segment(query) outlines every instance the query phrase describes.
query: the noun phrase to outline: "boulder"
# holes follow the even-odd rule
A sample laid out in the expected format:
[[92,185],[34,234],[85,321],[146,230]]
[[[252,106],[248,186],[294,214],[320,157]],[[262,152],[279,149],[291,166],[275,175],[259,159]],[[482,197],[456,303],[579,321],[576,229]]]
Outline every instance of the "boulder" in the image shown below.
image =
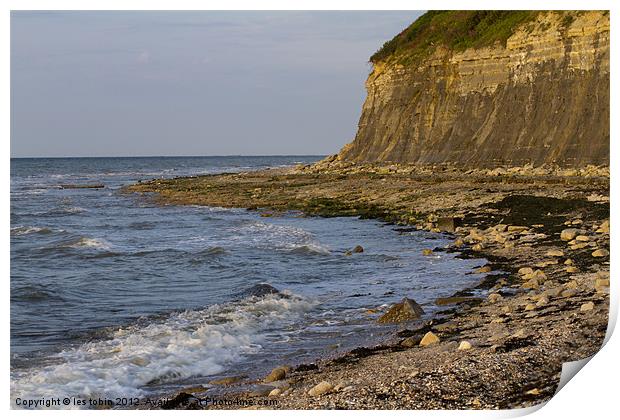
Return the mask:
[[566,241],[570,241],[574,239],[577,235],[578,232],[577,229],[569,228],[571,229],[565,229],[561,231],[560,236],[561,240]]
[[471,349],[472,347],[471,343],[470,343],[467,341],[461,341],[458,347],[458,351],[459,350],[463,351]]
[[592,254],[593,257],[604,257],[609,256],[609,251],[608,251],[605,249],[596,249]]
[[556,249],[552,249],[554,250],[549,250],[546,254],[546,256],[555,257],[560,257],[564,256],[564,252],[560,250]]
[[259,283],[243,291],[241,296],[248,297],[254,296],[259,297],[265,296],[271,294],[279,294],[280,292],[274,287],[266,283]]
[[429,331],[424,336],[420,342],[419,345],[422,347],[428,346],[439,342],[440,340],[433,332]]
[[412,299],[404,298],[401,302],[391,306],[386,313],[381,316],[377,321],[379,323],[396,323],[418,319],[424,314],[424,311],[420,305]]
[[524,226],[508,226],[507,229],[507,231],[512,233],[515,232],[522,232],[528,230],[528,227]]
[[541,307],[547,305],[549,302],[549,300],[547,296],[543,296],[536,302],[536,306],[539,307]]
[[539,284],[537,280],[534,278],[533,278],[522,284],[522,288],[529,289],[537,289],[539,288]]
[[409,348],[417,346],[421,339],[419,336],[413,336],[405,339],[400,342],[401,346]]
[[439,217],[436,223],[437,229],[438,229],[442,232],[448,232],[453,233],[458,225],[460,224],[461,219],[456,218],[452,217]]
[[609,224],[609,220],[605,220],[600,226],[599,229],[596,230],[596,233],[600,233],[609,234],[610,230]]
[[322,381],[308,391],[308,395],[316,397],[325,394],[329,392],[333,389],[333,385],[326,381]]
[[271,372],[264,380],[266,383],[278,381],[284,379],[285,379],[287,373],[289,369],[289,368],[284,366],[280,366],[273,369]]
[[488,296],[488,301],[493,304],[503,299],[504,298],[500,295],[501,294],[493,293]]

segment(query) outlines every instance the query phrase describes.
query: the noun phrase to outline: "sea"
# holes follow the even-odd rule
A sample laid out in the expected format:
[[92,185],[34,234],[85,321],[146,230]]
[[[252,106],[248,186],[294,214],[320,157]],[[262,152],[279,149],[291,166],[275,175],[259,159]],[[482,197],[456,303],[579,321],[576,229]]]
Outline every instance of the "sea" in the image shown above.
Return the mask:
[[[215,378],[245,374],[257,378],[277,366],[308,363],[382,340],[394,333],[396,326],[376,324],[376,318],[390,305],[408,296],[422,305],[428,318],[438,310],[433,301],[478,283],[482,275],[471,272],[485,261],[459,258],[456,254],[438,252],[426,257],[421,250],[449,245],[451,238],[441,234],[405,229],[379,221],[347,217],[319,218],[292,212],[273,217],[262,217],[260,212],[237,208],[159,205],[143,196],[121,192],[122,187],[143,180],[278,168],[317,161],[322,156],[264,156],[250,157],[23,158],[11,160],[10,189],[10,293],[11,405],[22,408],[16,401],[57,398],[135,398],[171,394],[190,385],[208,385]],[[100,189],[61,189],[65,184],[102,184]],[[355,245],[361,245],[365,252],[346,255]],[[72,403],[60,408],[75,408]]]

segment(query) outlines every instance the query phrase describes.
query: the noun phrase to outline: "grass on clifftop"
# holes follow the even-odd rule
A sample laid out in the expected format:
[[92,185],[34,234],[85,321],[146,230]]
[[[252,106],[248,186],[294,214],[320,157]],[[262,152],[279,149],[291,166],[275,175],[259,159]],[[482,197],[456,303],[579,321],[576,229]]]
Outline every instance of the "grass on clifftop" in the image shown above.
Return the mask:
[[398,35],[383,45],[369,60],[373,63],[383,62],[392,57],[413,59],[427,56],[438,46],[443,46],[456,51],[462,51],[469,48],[478,48],[492,45],[497,41],[504,45],[509,37],[513,34],[516,28],[535,19],[541,11],[510,11],[497,10],[493,11],[428,11]]

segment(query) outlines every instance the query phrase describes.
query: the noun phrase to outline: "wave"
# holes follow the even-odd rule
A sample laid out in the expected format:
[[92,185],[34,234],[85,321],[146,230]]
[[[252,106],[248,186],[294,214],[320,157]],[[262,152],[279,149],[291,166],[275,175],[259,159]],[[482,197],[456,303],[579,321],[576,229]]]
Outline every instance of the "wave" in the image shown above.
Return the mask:
[[260,221],[245,221],[242,225],[231,229],[236,234],[230,239],[237,243],[246,243],[254,247],[272,249],[302,254],[330,254],[329,248],[318,241],[312,233],[295,226],[267,223]]
[[64,300],[58,293],[57,291],[42,285],[24,285],[20,286],[11,286],[11,301],[35,302],[53,299],[54,300]]
[[294,254],[311,255],[328,255],[331,253],[328,248],[319,244],[307,244],[302,246],[293,247],[290,252]]
[[49,228],[45,227],[27,226],[20,226],[12,228],[10,232],[11,236],[19,236],[26,235],[34,233],[47,234],[53,231]]
[[11,380],[11,398],[34,399],[54,395],[65,395],[87,398],[141,397],[146,394],[143,388],[148,385],[164,384],[192,377],[215,375],[225,370],[227,366],[249,355],[260,351],[262,342],[267,339],[266,331],[292,323],[316,304],[301,297],[269,294],[261,297],[251,297],[240,301],[174,314],[162,321],[143,325],[137,324],[116,330],[111,338],[86,343],[77,348],[64,351],[56,356],[62,361],[46,367],[13,373]]
[[110,243],[102,239],[92,238],[87,237],[83,237],[78,240],[67,244],[66,247],[79,248],[92,248],[97,249],[108,250],[112,247]]

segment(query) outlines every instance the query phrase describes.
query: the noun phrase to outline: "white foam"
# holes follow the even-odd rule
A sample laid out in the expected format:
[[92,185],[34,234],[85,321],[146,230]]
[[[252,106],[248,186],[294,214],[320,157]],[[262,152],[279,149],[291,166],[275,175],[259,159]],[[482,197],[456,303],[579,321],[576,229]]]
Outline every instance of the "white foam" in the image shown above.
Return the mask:
[[329,248],[318,241],[312,233],[295,226],[266,223],[261,221],[251,221],[232,229],[236,235],[232,237],[235,242],[249,242],[252,246],[260,248],[278,249],[288,251],[307,251],[324,254],[330,254]]
[[18,236],[41,232],[42,233],[48,233],[51,231],[50,229],[45,227],[27,226],[19,226],[17,227],[11,228],[11,236]]
[[90,238],[86,237],[83,237],[78,240],[66,246],[76,248],[90,248],[108,250],[111,248],[111,244],[103,239]]
[[11,396],[12,404],[18,398],[34,399],[58,395],[90,398],[139,397],[145,395],[142,386],[151,383],[164,383],[188,377],[212,375],[224,371],[227,366],[249,354],[261,351],[262,332],[274,327],[282,331],[302,314],[313,307],[316,303],[297,297],[286,298],[275,295],[269,295],[261,298],[253,297],[239,302],[212,306],[203,310],[189,311],[174,315],[162,322],[157,322],[142,326],[135,325],[117,330],[110,339],[85,344],[75,349],[64,351],[57,356],[63,360],[60,364],[14,374],[11,380]]

